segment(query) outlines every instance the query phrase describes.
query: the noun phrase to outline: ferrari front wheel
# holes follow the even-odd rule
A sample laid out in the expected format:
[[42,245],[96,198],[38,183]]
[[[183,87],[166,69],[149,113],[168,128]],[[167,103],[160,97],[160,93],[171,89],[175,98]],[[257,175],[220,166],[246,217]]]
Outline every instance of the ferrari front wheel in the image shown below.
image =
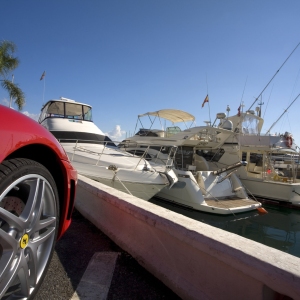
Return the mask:
[[3,161],[0,165],[0,299],[32,299],[36,293],[44,277],[53,253],[58,229],[59,211],[58,193],[56,185],[49,171],[42,165],[32,160],[21,158]]

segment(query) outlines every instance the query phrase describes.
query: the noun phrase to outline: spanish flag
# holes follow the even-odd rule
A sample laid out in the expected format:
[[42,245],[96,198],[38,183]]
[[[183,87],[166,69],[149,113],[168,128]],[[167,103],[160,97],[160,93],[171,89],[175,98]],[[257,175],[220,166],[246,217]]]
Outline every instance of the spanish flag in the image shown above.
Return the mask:
[[41,76],[40,80],[43,80],[46,74],[45,72],[45,70]]
[[207,101],[208,102],[209,102],[209,98],[208,95],[207,95],[204,100],[202,104],[202,109]]

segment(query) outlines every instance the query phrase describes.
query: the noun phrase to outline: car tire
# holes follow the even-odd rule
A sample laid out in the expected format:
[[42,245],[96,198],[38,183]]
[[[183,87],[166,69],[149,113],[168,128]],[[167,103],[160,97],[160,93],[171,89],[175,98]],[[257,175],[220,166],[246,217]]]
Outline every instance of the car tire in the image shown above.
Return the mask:
[[59,199],[56,185],[50,172],[42,165],[32,160],[21,158],[6,160],[0,164],[0,299],[32,299],[36,293],[44,278],[52,257],[57,236],[59,217]]

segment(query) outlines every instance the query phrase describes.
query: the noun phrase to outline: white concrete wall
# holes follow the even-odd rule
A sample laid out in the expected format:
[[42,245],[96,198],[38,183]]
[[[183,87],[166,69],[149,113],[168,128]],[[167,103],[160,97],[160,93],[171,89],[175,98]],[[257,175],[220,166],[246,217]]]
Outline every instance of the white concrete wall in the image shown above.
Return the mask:
[[78,186],[75,205],[78,210],[123,249],[128,252],[144,267],[165,284],[183,299],[220,299],[224,300],[247,299],[255,300],[264,299],[281,299],[279,294],[288,296],[295,300],[300,298],[300,259],[296,257],[228,232],[213,227],[191,219],[135,197],[128,195],[79,175]]

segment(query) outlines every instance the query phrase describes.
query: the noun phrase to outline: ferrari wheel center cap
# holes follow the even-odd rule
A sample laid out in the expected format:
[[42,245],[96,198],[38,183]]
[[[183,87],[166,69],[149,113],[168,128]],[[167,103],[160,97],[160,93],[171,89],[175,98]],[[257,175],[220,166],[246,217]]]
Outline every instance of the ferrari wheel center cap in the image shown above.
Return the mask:
[[20,242],[20,246],[23,250],[28,244],[29,240],[29,236],[28,234],[24,234],[21,239]]

